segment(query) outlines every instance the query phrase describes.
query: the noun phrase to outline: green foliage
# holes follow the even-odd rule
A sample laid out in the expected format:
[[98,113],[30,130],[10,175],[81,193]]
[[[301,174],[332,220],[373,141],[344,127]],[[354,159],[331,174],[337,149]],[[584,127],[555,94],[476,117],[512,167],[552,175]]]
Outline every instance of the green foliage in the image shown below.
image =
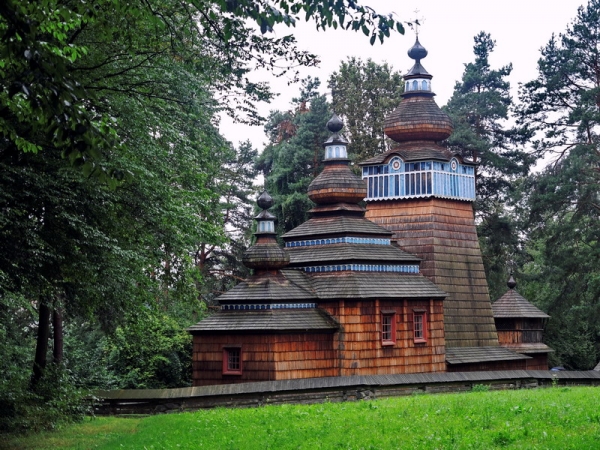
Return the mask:
[[598,302],[600,295],[600,239],[598,223],[600,216],[600,158],[599,143],[600,105],[598,101],[600,60],[598,47],[600,42],[600,2],[592,0],[586,5],[579,8],[576,19],[568,27],[565,33],[554,36],[542,50],[542,56],[538,63],[538,78],[522,86],[521,95],[520,121],[538,132],[540,139],[534,142],[534,148],[539,155],[558,155],[557,159],[543,172],[531,177],[523,186],[519,207],[525,230],[529,239],[527,247],[529,262],[524,266],[523,292],[542,309],[552,316],[548,324],[545,341],[557,351],[550,355],[551,363],[573,369],[591,369],[597,362],[600,355],[600,308]]
[[600,355],[600,329],[598,325],[600,317],[600,268],[598,264],[600,257],[600,233],[597,224],[600,217],[600,210],[595,207],[595,203],[600,194],[600,187],[594,180],[595,175],[591,169],[600,162],[595,153],[582,146],[576,148],[559,164],[532,178],[523,188],[528,194],[525,198],[527,211],[529,242],[526,249],[531,261],[525,265],[522,292],[552,317],[548,324],[545,341],[557,351],[551,355],[552,365],[561,365],[573,369],[591,369],[597,362]]
[[231,148],[220,158],[222,162],[221,168],[210,184],[212,191],[219,194],[219,198],[215,199],[214,209],[223,217],[223,223],[227,239],[223,242],[217,243],[205,242],[199,243],[195,252],[195,264],[199,268],[202,279],[197,284],[201,300],[211,304],[217,296],[231,288],[240,280],[247,277],[249,270],[241,263],[243,254],[249,245],[251,236],[252,213],[255,205],[257,190],[254,185],[254,181],[258,172],[254,165],[258,153],[247,140],[237,149]]
[[592,145],[587,150],[598,153],[598,131],[600,123],[600,110],[599,106],[600,80],[597,75],[600,69],[600,30],[598,26],[600,19],[600,1],[590,0],[585,6],[581,6],[574,21],[565,32],[553,37],[542,50],[542,55],[538,63],[538,77],[523,86],[520,93],[522,104],[520,111],[520,121],[535,130],[543,133],[543,137],[533,142],[535,150],[541,155],[549,153],[559,157],[567,155],[572,149],[581,144]]
[[286,232],[296,227],[308,219],[308,211],[313,205],[307,194],[309,184],[320,172],[323,167],[322,160],[324,156],[323,143],[330,136],[325,124],[331,117],[331,111],[324,95],[318,94],[319,80],[309,79],[304,80],[300,98],[296,99],[294,112],[281,113],[277,111],[271,113],[264,131],[271,140],[257,160],[257,167],[264,173],[266,190],[274,197],[274,204],[270,211],[277,216],[279,232]]
[[191,342],[191,335],[172,318],[164,314],[142,309],[128,317],[124,326],[118,328],[108,339],[106,350],[108,351],[107,360],[109,366],[119,381],[119,388],[170,388],[190,385],[191,379],[191,357],[192,353]]
[[506,79],[512,71],[512,65],[503,66],[499,69],[492,69],[489,63],[489,57],[495,46],[495,42],[488,33],[480,32],[474,39],[475,43],[474,47],[475,61],[467,64],[461,81],[456,83],[454,93],[444,109],[452,119],[454,124],[454,132],[447,142],[450,149],[459,153],[464,157],[478,163],[476,186],[478,214],[485,216],[493,212],[496,203],[504,201],[511,188],[511,184],[517,177],[526,175],[533,160],[525,151],[518,148],[531,136],[525,128],[508,128],[507,121],[513,103],[509,92],[510,84]]
[[99,418],[91,422],[72,426],[57,433],[36,435],[29,438],[10,441],[9,448],[88,448],[91,436],[98,437],[93,444],[99,448],[174,448],[191,449],[199,447],[249,449],[277,448],[282,449],[294,448],[395,449],[399,448],[432,449],[470,448],[475,449],[535,449],[589,449],[596,448],[599,422],[597,409],[598,387],[576,387],[569,390],[551,389],[462,393],[393,398],[358,402],[268,406],[257,408],[221,408],[190,413],[157,415],[140,419]]
[[454,132],[447,142],[450,149],[477,163],[476,180],[476,192],[477,198],[475,208],[478,221],[478,230],[485,269],[493,301],[505,292],[508,275],[507,264],[515,258],[518,251],[518,231],[506,207],[510,200],[517,180],[527,175],[534,159],[522,148],[531,134],[526,127],[509,127],[508,122],[513,104],[507,79],[513,69],[511,64],[495,69],[490,66],[489,58],[495,47],[495,42],[488,33],[480,32],[474,39],[474,61],[466,64],[461,81],[456,83],[453,95],[444,109],[454,122]]
[[342,62],[339,69],[330,76],[328,84],[332,97],[332,108],[334,112],[342,117],[345,123],[344,132],[351,142],[349,149],[351,160],[359,162],[387,150],[387,144],[385,135],[383,131],[385,116],[393,111],[399,104],[402,99],[400,95],[403,91],[403,83],[401,74],[395,71],[386,63],[380,65],[369,59],[365,61],[352,57]]
[[38,432],[45,429],[54,429],[67,423],[78,422],[86,415],[92,414],[92,404],[89,391],[74,387],[76,383],[70,372],[60,365],[51,364],[46,370],[43,377],[37,385],[34,393],[26,388],[29,382],[29,373],[23,370],[20,377],[13,377],[9,380],[4,380],[0,388],[0,430],[4,433]]
[[474,392],[487,392],[490,390],[490,386],[489,385],[477,384],[475,385],[473,385],[472,390]]

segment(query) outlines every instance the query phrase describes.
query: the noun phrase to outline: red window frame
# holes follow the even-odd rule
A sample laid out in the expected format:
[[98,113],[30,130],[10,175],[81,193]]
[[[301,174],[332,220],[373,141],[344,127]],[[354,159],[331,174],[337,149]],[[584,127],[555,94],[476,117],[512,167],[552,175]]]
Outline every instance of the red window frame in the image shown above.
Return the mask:
[[413,335],[415,343],[422,343],[427,342],[427,315],[426,311],[415,310],[413,313]]
[[242,375],[243,369],[243,357],[242,350],[241,346],[230,346],[223,348],[223,360],[222,373],[225,375]]
[[396,344],[396,316],[395,312],[382,312],[381,317],[381,341],[383,346],[392,346]]

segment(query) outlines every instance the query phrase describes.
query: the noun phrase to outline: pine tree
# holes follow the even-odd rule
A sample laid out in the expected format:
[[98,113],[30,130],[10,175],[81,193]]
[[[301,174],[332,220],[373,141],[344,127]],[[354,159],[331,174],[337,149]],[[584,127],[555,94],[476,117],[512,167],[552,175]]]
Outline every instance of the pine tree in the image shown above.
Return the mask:
[[513,69],[511,63],[494,70],[488,60],[495,47],[495,42],[488,33],[481,32],[474,37],[474,61],[466,64],[461,81],[456,83],[453,95],[443,110],[453,119],[454,133],[446,142],[450,149],[477,163],[476,180],[476,214],[478,218],[478,230],[486,272],[493,299],[504,293],[508,276],[507,261],[513,258],[518,246],[517,231],[506,211],[506,204],[517,179],[526,175],[533,160],[521,147],[529,136],[526,128],[509,127],[508,122],[513,104],[507,79]]
[[552,316],[547,329],[547,342],[556,349],[553,362],[570,368],[589,369],[595,365],[600,354],[600,226],[600,153],[599,149],[600,107],[600,0],[590,0],[587,6],[579,8],[577,16],[564,33],[552,37],[543,50],[538,65],[538,77],[522,87],[521,95],[520,122],[538,132],[539,139],[533,143],[539,156],[554,156],[554,161],[541,173],[530,178],[522,189],[522,216],[527,226],[528,250],[531,260],[525,267],[524,292]]
[[507,122],[513,103],[510,93],[510,83],[506,80],[512,70],[511,64],[493,70],[489,63],[489,57],[496,45],[489,33],[481,32],[474,37],[474,62],[466,64],[461,81],[456,83],[453,95],[443,110],[452,118],[454,125],[454,132],[447,142],[450,148],[478,164],[477,175],[477,209],[481,216],[493,212],[495,203],[504,201],[514,179],[526,175],[533,160],[525,151],[519,148],[529,136],[527,130],[508,126]]
[[287,232],[308,219],[308,211],[313,205],[307,194],[309,184],[320,172],[323,168],[322,160],[324,156],[322,145],[329,135],[325,125],[331,116],[331,110],[324,95],[318,94],[319,80],[309,78],[304,80],[300,97],[293,100],[293,110],[285,113],[279,111],[271,112],[265,131],[270,141],[257,161],[257,166],[265,177],[265,187],[274,199],[274,206],[269,210],[277,216],[279,232]]

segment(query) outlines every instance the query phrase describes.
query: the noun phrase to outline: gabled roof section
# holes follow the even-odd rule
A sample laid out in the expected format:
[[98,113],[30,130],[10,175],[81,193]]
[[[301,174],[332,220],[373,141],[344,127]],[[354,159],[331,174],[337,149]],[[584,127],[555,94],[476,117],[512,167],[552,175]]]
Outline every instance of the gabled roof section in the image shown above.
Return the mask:
[[391,273],[363,272],[338,272],[334,274],[328,273],[310,274],[312,284],[319,299],[324,300],[333,299],[404,298],[444,298],[448,295],[425,277],[417,274],[411,275],[402,275]]
[[510,289],[492,305],[493,314],[494,318],[535,318],[546,319],[551,317],[536,307],[519,294],[515,289]]
[[316,309],[287,310],[250,311],[220,311],[206,318],[187,329],[193,334],[198,334],[205,332],[225,331],[229,332],[238,331],[244,332],[253,331],[315,331],[320,330],[334,332],[339,329],[339,325],[326,312]]
[[295,301],[307,301],[316,299],[315,293],[311,287],[308,279],[304,273],[296,270],[282,270],[274,274],[261,274],[253,276],[246,280],[241,282],[230,290],[217,298],[220,303],[241,302],[262,302],[260,303]]

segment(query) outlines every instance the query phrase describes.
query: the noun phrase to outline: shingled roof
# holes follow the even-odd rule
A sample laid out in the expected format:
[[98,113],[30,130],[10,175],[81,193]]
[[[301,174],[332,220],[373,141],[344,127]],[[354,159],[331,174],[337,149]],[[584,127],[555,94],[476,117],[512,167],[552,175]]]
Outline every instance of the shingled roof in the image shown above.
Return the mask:
[[337,272],[333,273],[310,274],[311,281],[319,300],[335,299],[416,298],[444,298],[448,295],[425,277],[418,274],[408,275],[393,273],[361,272]]
[[217,298],[220,303],[258,302],[263,303],[291,301],[314,301],[316,297],[310,283],[304,274],[300,272],[291,270],[282,270],[274,274],[261,274],[250,278],[240,283],[227,292]]
[[531,357],[511,351],[502,347],[481,346],[483,347],[454,347],[446,348],[446,362],[449,364],[463,364],[487,362],[498,361],[505,361],[530,359]]
[[206,318],[187,329],[193,334],[208,332],[225,331],[229,332],[240,331],[302,331],[329,330],[334,333],[340,326],[328,315],[323,311],[316,309],[275,309],[262,311],[220,311]]
[[506,293],[495,302],[492,305],[493,314],[494,318],[537,318],[546,319],[551,317],[539,309],[529,302],[514,289],[510,289]]
[[325,217],[313,217],[299,226],[281,236],[286,242],[304,237],[313,238],[324,236],[358,236],[362,235],[384,237],[391,238],[392,232],[380,226],[361,216],[347,215],[337,215]]
[[287,248],[290,255],[290,265],[311,263],[328,264],[342,261],[355,262],[369,262],[384,261],[390,263],[396,262],[401,263],[410,263],[419,264],[420,258],[405,252],[399,248],[393,245],[346,244],[342,243],[338,244],[323,245],[304,247],[297,247]]
[[439,145],[431,141],[423,141],[419,140],[399,143],[391,149],[383,153],[377,155],[360,163],[361,166],[377,164],[383,164],[394,156],[400,156],[405,162],[416,161],[431,160],[450,161],[453,157],[457,157],[463,164],[470,164],[470,162],[465,160],[459,155],[453,153],[446,148]]

